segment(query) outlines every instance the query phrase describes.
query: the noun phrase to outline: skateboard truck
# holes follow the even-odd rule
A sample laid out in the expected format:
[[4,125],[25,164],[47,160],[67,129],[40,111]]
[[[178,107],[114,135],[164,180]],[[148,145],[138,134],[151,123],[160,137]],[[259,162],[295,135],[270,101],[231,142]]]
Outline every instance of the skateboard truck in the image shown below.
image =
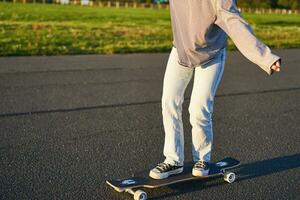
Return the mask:
[[141,190],[138,190],[134,191],[131,189],[125,189],[125,193],[126,192],[133,195],[134,196],[134,200],[146,200],[147,198],[147,193]]

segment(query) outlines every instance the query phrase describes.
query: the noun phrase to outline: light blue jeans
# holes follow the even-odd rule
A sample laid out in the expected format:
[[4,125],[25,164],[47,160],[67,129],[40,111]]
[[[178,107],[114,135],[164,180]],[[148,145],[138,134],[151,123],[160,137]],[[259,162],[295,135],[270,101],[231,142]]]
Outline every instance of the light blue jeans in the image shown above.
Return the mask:
[[174,165],[183,165],[184,161],[184,137],[182,119],[182,104],[184,100],[184,93],[186,88],[192,77],[194,71],[195,71],[193,88],[189,106],[190,122],[192,126],[192,151],[193,159],[195,162],[199,160],[210,161],[211,155],[213,136],[212,121],[212,117],[214,97],[222,76],[224,69],[226,54],[226,48],[222,49],[220,53],[214,58],[203,65],[192,68],[184,67],[178,63],[178,58],[177,49],[173,47],[169,57],[164,77],[163,85],[162,106],[163,123],[164,127],[165,135],[164,149],[163,153],[166,158],[164,162]]

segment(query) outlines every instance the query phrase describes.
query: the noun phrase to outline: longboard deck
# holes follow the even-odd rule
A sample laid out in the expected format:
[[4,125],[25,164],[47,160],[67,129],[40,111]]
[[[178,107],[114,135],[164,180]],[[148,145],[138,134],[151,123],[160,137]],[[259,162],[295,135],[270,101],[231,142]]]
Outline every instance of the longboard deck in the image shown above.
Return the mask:
[[215,163],[211,163],[209,166],[210,171],[208,176],[202,177],[197,177],[193,176],[191,172],[192,170],[193,164],[192,162],[188,163],[185,163],[184,169],[183,172],[177,175],[173,175],[165,179],[158,179],[160,180],[150,178],[148,175],[149,171],[145,172],[141,174],[130,178],[122,179],[112,179],[105,182],[119,192],[123,192],[127,189],[132,189],[141,187],[150,188],[155,188],[173,184],[180,182],[198,179],[208,178],[210,177],[222,175],[222,170],[226,170],[237,167],[240,163],[239,161],[233,158],[228,157]]

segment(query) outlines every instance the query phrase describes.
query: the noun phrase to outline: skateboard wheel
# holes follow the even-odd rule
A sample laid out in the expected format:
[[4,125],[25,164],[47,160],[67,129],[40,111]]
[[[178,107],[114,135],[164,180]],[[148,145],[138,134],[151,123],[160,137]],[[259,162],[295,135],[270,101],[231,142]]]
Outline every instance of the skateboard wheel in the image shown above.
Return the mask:
[[134,200],[146,200],[147,198],[147,193],[141,190],[138,190],[134,192]]
[[231,172],[228,172],[224,174],[224,180],[229,183],[233,183],[235,181],[236,177],[235,173]]

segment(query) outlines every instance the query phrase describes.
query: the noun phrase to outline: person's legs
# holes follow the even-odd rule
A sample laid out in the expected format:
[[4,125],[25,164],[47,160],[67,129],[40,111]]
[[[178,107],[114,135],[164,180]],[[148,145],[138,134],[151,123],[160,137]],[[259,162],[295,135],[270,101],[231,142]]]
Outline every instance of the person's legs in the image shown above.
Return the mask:
[[215,58],[209,62],[202,66],[196,67],[195,72],[194,83],[190,103],[189,108],[190,118],[190,122],[192,126],[192,143],[193,141],[192,152],[194,162],[200,161],[204,161],[209,162],[211,158],[211,153],[213,137],[212,121],[212,117],[214,97],[218,86],[222,77],[225,63],[226,55],[226,49],[223,49],[221,53]]
[[193,74],[194,69],[181,66],[178,62],[178,58],[177,49],[173,47],[167,65],[164,77],[163,87],[162,104],[162,108],[163,122],[165,134],[164,155],[166,158],[164,162],[173,165],[183,165],[184,159],[184,140],[183,136],[182,113],[182,104],[184,100],[184,93],[187,86]]
[[169,175],[181,173],[183,171],[184,153],[184,140],[183,136],[182,113],[182,104],[184,100],[184,92],[192,76],[194,70],[193,68],[189,68],[179,65],[178,58],[177,49],[173,47],[169,57],[164,77],[163,87],[162,104],[162,109],[163,121],[165,136],[164,151],[164,155],[166,158],[163,163],[158,164],[157,166],[150,171],[149,176],[155,179],[163,179],[168,177]]
[[[178,62],[178,57],[176,48],[173,47],[169,58],[164,77],[162,101],[162,111],[165,136],[164,151],[165,161],[150,171],[150,177],[157,179],[167,178],[169,175],[179,173],[183,171],[184,155],[184,144],[182,118],[182,104],[184,100],[184,92],[193,74],[194,69],[181,66]],[[226,48],[218,57],[217,57],[203,66],[196,67],[196,69],[193,90],[189,108],[190,116],[190,121],[193,127],[192,129],[193,149],[193,158],[196,163],[198,160],[209,161],[211,152],[212,140],[212,129],[211,116],[213,108],[213,100],[219,83],[223,73],[226,53]],[[199,170],[194,167],[193,172],[194,175],[203,175],[203,173],[194,173],[194,169]],[[201,162],[198,166],[203,167]]]

